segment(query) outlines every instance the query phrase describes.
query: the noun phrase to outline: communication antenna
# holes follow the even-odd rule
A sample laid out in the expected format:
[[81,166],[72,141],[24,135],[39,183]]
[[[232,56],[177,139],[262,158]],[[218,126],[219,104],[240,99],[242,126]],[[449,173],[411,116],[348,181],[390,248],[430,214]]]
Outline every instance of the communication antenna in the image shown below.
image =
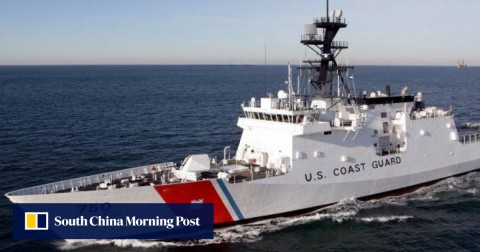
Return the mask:
[[264,64],[266,67],[267,59],[267,44],[265,41],[264,48]]
[[267,80],[268,76],[267,71],[267,43],[265,40],[264,47],[264,92],[267,92],[268,91],[267,86]]

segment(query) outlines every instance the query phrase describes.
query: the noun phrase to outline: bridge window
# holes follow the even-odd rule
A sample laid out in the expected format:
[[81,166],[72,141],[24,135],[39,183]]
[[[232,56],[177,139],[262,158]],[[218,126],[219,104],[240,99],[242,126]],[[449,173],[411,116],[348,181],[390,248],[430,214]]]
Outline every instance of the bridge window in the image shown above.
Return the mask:
[[383,133],[389,133],[388,124],[388,122],[383,122]]

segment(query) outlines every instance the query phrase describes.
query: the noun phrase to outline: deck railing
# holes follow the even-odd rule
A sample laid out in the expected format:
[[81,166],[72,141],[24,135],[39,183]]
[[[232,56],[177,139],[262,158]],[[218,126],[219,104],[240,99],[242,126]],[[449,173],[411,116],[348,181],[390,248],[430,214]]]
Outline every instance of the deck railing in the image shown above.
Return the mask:
[[327,20],[327,17],[323,17],[319,18],[314,18],[313,21],[315,23],[340,23],[344,24],[346,23],[346,19],[344,17],[343,19],[338,17],[329,17]]
[[480,133],[475,133],[477,134],[462,135],[458,136],[458,140],[463,144],[467,144],[476,142],[480,141]]
[[323,41],[324,39],[325,38],[321,35],[309,34],[305,34],[301,35],[301,41]]
[[68,190],[77,190],[87,186],[108,182],[118,179],[123,179],[135,177],[151,173],[152,171],[157,172],[165,170],[171,167],[176,167],[175,163],[171,162],[167,162],[165,163],[161,163],[150,165],[108,172],[77,178],[31,187],[18,190],[7,193],[6,196],[34,195],[39,194],[50,194],[60,192],[65,192]]

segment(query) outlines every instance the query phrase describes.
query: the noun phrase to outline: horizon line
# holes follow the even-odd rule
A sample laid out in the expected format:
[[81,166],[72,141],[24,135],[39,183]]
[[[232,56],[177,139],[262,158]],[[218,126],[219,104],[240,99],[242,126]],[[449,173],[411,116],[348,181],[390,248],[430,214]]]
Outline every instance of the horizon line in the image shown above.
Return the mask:
[[[216,63],[212,63],[200,64],[196,63],[188,64],[180,64],[175,63],[171,64],[0,64],[0,67],[34,67],[39,66],[37,67],[46,66],[66,66],[64,67],[73,66],[286,66],[290,65],[294,66],[298,64],[287,64],[242,64],[234,63],[230,64]],[[410,65],[400,64],[357,64],[351,66],[372,66],[385,67],[389,66],[396,67],[457,67],[454,65],[442,65],[414,64]],[[474,65],[468,65],[467,67],[478,67],[480,66]]]

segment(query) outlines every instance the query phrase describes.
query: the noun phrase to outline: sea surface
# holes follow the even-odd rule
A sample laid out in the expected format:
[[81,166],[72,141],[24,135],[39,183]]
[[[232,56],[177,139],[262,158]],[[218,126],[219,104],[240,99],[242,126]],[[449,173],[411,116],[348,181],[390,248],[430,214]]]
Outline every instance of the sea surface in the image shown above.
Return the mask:
[[[158,251],[200,250],[209,251],[353,251],[480,251],[480,172],[473,172],[462,176],[447,179],[409,194],[370,201],[347,199],[326,209],[295,217],[282,217],[216,230],[214,240],[175,242],[132,240],[35,241],[12,241],[12,205],[2,194],[15,189],[107,171],[167,161],[181,162],[188,154],[204,153],[221,158],[224,147],[228,145],[235,149],[242,131],[236,126],[237,118],[242,115],[240,104],[244,101],[286,88],[286,66],[237,66],[0,66],[0,250],[15,251],[53,251],[60,250],[83,251]],[[382,90],[389,84],[394,94],[407,85],[410,93],[423,91],[427,105],[453,109],[458,125],[469,122],[480,122],[480,68],[472,67],[458,70],[453,67],[359,66],[353,72],[356,92]]]

